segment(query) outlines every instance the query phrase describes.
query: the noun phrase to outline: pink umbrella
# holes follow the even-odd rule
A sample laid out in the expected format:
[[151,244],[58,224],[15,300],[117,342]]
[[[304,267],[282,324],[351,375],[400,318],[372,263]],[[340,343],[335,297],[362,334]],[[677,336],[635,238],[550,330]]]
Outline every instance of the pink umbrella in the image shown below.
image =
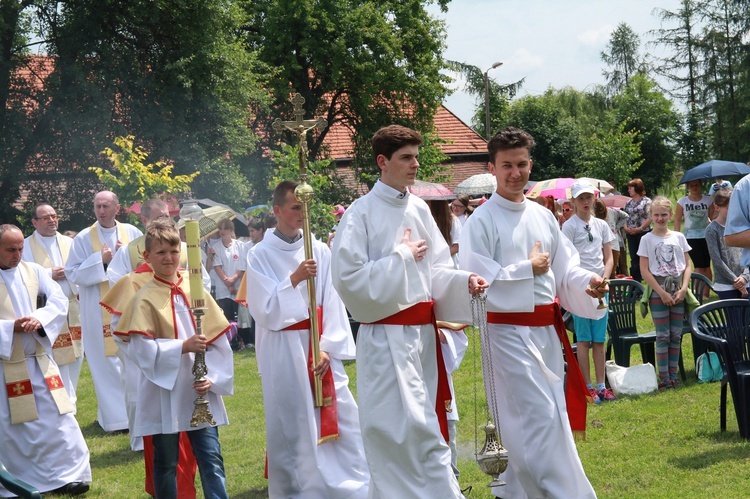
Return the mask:
[[[571,195],[570,186],[577,180],[572,178],[557,178],[553,179],[539,181],[526,192],[526,197],[533,198],[550,195],[557,199],[570,199]],[[595,187],[596,192],[598,192]]]
[[631,200],[631,198],[627,196],[621,195],[613,195],[609,196],[605,196],[600,199],[605,203],[606,206],[614,208],[623,208],[627,202]]
[[425,200],[451,200],[455,198],[455,194],[449,189],[441,184],[417,180],[416,179],[414,185],[409,188],[410,193],[415,195]]

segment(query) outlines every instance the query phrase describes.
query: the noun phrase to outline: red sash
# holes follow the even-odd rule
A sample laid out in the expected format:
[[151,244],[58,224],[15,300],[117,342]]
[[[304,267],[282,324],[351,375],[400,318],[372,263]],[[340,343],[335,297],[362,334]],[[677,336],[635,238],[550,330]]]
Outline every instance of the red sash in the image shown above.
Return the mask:
[[[323,405],[320,409],[320,437],[317,443],[321,444],[331,440],[335,440],[339,439],[336,395],[334,382],[332,372],[330,367],[322,377],[323,397]],[[312,339],[310,339],[310,346],[308,350],[308,371],[311,390],[314,390],[314,386],[315,380],[313,372],[312,357]],[[283,331],[300,330],[310,330],[310,318],[304,320],[283,329]],[[323,326],[322,306],[317,306],[318,333],[322,336]]]
[[567,380],[565,388],[565,393],[568,417],[574,435],[585,439],[587,403],[590,397],[575,355],[572,350],[563,319],[559,301],[556,300],[553,304],[535,306],[534,312],[503,313],[493,312],[487,312],[487,323],[496,324],[517,325],[533,327],[541,327],[553,325],[563,346],[565,358],[567,362]]
[[437,364],[438,372],[437,395],[435,410],[439,422],[441,433],[447,443],[449,440],[449,435],[447,417],[447,412],[450,408],[452,399],[439,338],[438,328],[434,310],[434,301],[418,303],[406,309],[371,324],[392,325],[407,325],[412,326],[432,324],[435,331]]

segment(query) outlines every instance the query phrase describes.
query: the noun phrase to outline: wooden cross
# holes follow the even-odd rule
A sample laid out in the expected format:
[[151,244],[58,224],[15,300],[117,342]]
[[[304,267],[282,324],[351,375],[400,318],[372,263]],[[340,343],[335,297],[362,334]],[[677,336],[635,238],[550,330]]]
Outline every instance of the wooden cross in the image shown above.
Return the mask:
[[272,124],[274,131],[280,132],[287,130],[292,132],[296,135],[298,143],[300,170],[301,179],[305,180],[307,176],[306,167],[307,150],[306,133],[313,129],[324,130],[328,124],[324,118],[320,117],[314,120],[305,120],[304,115],[305,111],[302,107],[306,99],[296,92],[292,99],[294,109],[295,121],[283,121],[278,117]]

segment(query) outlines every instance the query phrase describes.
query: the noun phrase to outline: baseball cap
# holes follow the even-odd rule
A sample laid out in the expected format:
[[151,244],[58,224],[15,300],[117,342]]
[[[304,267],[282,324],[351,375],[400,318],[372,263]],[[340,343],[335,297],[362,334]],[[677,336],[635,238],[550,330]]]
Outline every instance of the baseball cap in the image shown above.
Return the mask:
[[571,195],[574,200],[584,193],[588,193],[595,194],[596,191],[590,182],[583,180],[576,180],[571,186]]
[[339,204],[334,207],[333,212],[334,215],[343,215],[345,212],[345,210],[343,206]]

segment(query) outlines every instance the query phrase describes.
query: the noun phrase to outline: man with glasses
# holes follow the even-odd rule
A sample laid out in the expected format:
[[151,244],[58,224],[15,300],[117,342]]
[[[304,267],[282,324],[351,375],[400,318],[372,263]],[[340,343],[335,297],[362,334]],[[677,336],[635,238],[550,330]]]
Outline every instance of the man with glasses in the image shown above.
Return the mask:
[[47,269],[51,278],[58,283],[69,302],[67,320],[53,346],[53,357],[59,368],[61,377],[71,402],[76,405],[76,390],[83,358],[83,348],[81,337],[80,316],[77,295],[77,287],[66,279],[64,272],[64,266],[68,259],[73,240],[58,232],[58,216],[54,208],[46,203],[39,203],[32,209],[32,221],[35,231],[25,239],[22,260],[36,263]]

